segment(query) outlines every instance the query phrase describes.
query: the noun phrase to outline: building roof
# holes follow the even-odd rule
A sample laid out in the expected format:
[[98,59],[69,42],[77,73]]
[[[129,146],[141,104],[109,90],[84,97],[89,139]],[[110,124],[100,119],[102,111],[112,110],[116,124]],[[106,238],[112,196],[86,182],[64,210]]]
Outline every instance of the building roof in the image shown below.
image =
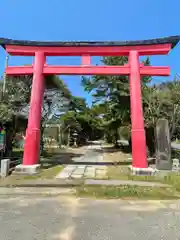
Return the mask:
[[34,46],[45,47],[50,46],[54,47],[63,46],[63,47],[68,46],[68,47],[73,46],[80,46],[78,47],[85,46],[131,46],[150,45],[165,44],[169,43],[172,44],[172,48],[178,43],[180,39],[180,35],[176,35],[178,36],[172,36],[160,38],[151,39],[143,40],[123,41],[55,41],[57,42],[51,41],[48,42],[44,41],[38,41],[20,40],[16,40],[5,38],[0,38],[0,45],[3,47],[5,47],[5,45],[10,45],[29,46]]

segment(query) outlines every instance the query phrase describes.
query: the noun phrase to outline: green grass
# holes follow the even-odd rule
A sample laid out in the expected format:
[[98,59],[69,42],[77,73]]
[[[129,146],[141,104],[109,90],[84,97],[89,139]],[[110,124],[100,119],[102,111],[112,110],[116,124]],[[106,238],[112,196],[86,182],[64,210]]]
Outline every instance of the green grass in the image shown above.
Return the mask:
[[91,197],[95,198],[116,199],[161,199],[165,200],[172,199],[176,199],[180,198],[180,196],[178,192],[171,188],[150,187],[130,186],[125,186],[127,185],[121,186],[104,186],[98,185],[100,186],[81,186],[76,188],[77,191],[76,194],[79,197]]
[[172,173],[167,176],[164,176],[161,180],[160,178],[160,182],[171,185],[173,188],[180,192],[180,173]]
[[46,169],[42,169],[39,174],[28,176],[29,175],[23,176],[21,176],[22,178],[27,180],[28,179],[53,179],[63,168],[63,166],[61,165],[56,165],[58,166],[54,166]]
[[131,175],[128,171],[127,167],[117,166],[109,166],[108,169],[107,177],[108,179],[125,180],[141,181],[158,182],[171,185],[172,187],[178,191],[180,191],[180,173],[171,172],[166,176],[141,176]]
[[157,181],[157,179],[156,179],[152,176],[141,176],[131,175],[127,166],[109,166],[108,169],[107,175],[108,179],[125,180],[129,180],[146,181]]
[[16,184],[20,184],[27,180],[38,180],[54,179],[54,178],[63,168],[63,166],[61,165],[55,165],[57,166],[52,166],[46,169],[41,169],[39,173],[35,175],[11,175],[7,177],[2,179],[2,181],[0,181],[0,185],[7,185]]

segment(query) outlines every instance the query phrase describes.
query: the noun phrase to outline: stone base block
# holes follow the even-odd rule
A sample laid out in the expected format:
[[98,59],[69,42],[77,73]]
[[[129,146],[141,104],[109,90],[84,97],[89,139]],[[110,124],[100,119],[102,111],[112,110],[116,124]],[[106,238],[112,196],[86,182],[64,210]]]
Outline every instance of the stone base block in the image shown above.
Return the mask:
[[18,175],[16,174],[27,175],[32,175],[37,174],[40,170],[40,164],[32,165],[23,165],[21,164],[16,166],[14,171],[13,174],[14,174]]
[[148,176],[154,176],[156,173],[157,169],[151,168],[152,167],[144,168],[138,168],[131,166],[129,166],[129,169],[132,174],[133,175]]

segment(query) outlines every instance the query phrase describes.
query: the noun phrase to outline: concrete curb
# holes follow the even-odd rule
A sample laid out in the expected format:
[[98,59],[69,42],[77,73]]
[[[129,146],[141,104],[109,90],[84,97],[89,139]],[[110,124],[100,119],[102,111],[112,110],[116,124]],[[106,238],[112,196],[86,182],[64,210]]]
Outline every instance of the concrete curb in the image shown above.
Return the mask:
[[84,184],[87,185],[94,185],[111,186],[132,186],[149,187],[165,187],[163,188],[171,187],[171,185],[161,183],[157,182],[138,181],[128,180],[98,180],[88,179],[90,180],[85,180]]
[[0,189],[4,187],[9,188],[24,187],[29,188],[27,187],[38,188],[65,188],[69,187],[69,188],[82,185],[83,183],[84,185],[84,180],[78,179],[79,180],[62,179],[58,180],[54,180],[48,179],[50,180],[34,180],[28,181],[30,180],[25,180],[22,182],[12,183],[0,182]]
[[21,195],[28,196],[32,195],[33,196],[37,196],[41,195],[46,196],[57,196],[61,195],[65,196],[72,195],[76,193],[76,191],[75,189],[67,188],[42,188],[44,189],[36,188],[25,188],[27,187],[14,188],[8,187],[10,188],[2,187],[0,189],[0,196],[17,196]]
[[83,185],[83,183],[77,183],[67,184],[69,183],[65,184],[43,184],[37,183],[39,184],[33,183],[18,183],[20,184],[16,183],[18,184],[14,183],[16,184],[8,184],[0,185],[0,189],[5,187],[8,188],[18,188],[16,187],[21,188],[21,187],[24,188],[22,187],[29,188],[69,188]]
[[49,181],[51,182],[45,181],[43,183],[43,179],[42,181],[23,181],[25,182],[11,184],[7,183],[1,183],[0,188],[0,192],[2,188],[7,188],[11,189],[16,188],[38,188],[36,189],[55,188],[57,189],[62,188],[60,189],[68,188],[72,188],[84,185],[88,186],[92,185],[97,186],[97,185],[106,186],[127,186],[127,185],[131,186],[150,187],[165,187],[163,188],[171,187],[171,185],[161,183],[157,182],[138,181],[128,180],[99,180],[91,179],[73,180],[69,180],[69,181],[60,179],[59,182],[55,181]]

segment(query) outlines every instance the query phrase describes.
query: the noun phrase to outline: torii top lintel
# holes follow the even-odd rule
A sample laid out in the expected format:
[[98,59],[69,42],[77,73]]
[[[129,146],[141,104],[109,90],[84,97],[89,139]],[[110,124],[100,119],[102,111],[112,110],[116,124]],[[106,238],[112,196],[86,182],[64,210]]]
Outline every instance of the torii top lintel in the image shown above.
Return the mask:
[[94,56],[125,56],[129,55],[129,52],[136,49],[139,53],[139,55],[153,55],[166,54],[180,41],[180,36],[170,36],[172,37],[159,38],[146,40],[130,41],[89,41],[55,42],[28,41],[24,40],[15,40],[4,38],[0,38],[0,44],[10,55],[29,56],[34,56],[36,52],[42,51],[47,56],[81,56],[85,55]]

